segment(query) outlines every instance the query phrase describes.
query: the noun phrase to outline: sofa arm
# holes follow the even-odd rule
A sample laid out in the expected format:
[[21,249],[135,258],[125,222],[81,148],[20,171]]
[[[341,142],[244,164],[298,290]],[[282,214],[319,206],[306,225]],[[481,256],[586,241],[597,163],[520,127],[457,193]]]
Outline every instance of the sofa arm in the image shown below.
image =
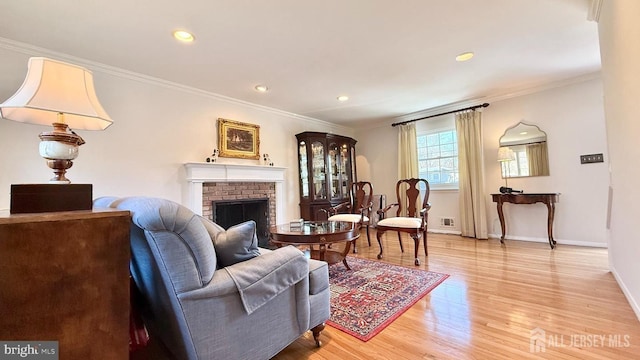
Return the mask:
[[315,295],[320,293],[326,290],[329,286],[328,264],[324,261],[320,261],[312,259],[309,259],[309,291],[310,295]]
[[182,300],[192,300],[225,295],[231,293],[239,292],[245,309],[249,314],[285,290],[308,276],[309,272],[309,264],[302,252],[292,246],[287,246],[261,255],[251,259],[216,271],[212,280],[208,285],[200,289],[187,292],[179,295]]

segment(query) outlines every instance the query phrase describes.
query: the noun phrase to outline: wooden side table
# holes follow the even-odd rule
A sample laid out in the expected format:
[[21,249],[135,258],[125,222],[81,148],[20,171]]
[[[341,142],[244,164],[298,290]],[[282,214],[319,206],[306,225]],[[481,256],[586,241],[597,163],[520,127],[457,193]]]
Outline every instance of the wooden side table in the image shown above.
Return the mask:
[[501,243],[504,243],[504,239],[506,234],[506,229],[503,211],[503,203],[524,204],[532,204],[540,202],[546,204],[548,211],[547,227],[549,244],[552,249],[555,248],[556,242],[553,237],[553,225],[555,210],[555,203],[558,201],[560,193],[530,193],[506,194],[500,193],[498,194],[492,194],[493,202],[497,202],[497,209],[502,230]]
[[129,236],[131,219],[129,211],[105,210],[76,211],[20,214],[0,213],[0,339],[8,341],[58,341],[60,359],[127,359],[129,355],[129,272],[130,247]]

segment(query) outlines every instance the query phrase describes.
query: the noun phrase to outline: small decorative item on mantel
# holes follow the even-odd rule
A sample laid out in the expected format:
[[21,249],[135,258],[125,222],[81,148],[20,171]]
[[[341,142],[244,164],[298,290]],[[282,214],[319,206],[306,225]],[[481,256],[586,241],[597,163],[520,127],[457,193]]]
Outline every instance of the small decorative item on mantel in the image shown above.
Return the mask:
[[264,153],[266,154],[263,154],[263,162],[265,166],[274,166],[274,164],[271,160],[268,154]]
[[214,149],[212,154],[211,156],[206,158],[206,162],[216,162],[218,155],[219,152],[218,149]]

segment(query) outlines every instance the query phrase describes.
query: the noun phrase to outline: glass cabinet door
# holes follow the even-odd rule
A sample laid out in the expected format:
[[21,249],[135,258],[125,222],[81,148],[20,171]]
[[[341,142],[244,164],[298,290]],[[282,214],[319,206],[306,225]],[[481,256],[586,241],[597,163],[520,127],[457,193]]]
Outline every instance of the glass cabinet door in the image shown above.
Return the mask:
[[312,161],[313,181],[313,193],[315,199],[326,199],[327,197],[325,185],[326,180],[325,167],[325,153],[324,146],[320,141],[316,141],[311,144]]
[[332,198],[341,198],[340,187],[340,153],[338,145],[334,143],[330,143],[328,149],[328,163],[327,163],[330,175],[330,190]]
[[299,157],[300,165],[299,163],[300,175],[300,179],[301,193],[303,197],[309,197],[309,190],[310,186],[309,182],[308,165],[306,144],[304,140],[299,143]]
[[350,183],[352,179],[351,161],[349,147],[347,144],[343,144],[340,149],[341,151],[340,158],[341,162],[340,171],[340,176],[342,195],[343,198],[347,198],[349,195],[350,188],[349,190]]

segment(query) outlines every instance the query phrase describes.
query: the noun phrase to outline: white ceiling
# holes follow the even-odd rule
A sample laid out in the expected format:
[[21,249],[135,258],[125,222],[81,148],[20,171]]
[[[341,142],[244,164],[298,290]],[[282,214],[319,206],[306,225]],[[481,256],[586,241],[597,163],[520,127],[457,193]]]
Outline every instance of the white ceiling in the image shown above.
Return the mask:
[[[1,0],[0,37],[84,59],[261,105],[348,126],[355,126],[455,103],[486,99],[596,72],[600,69],[597,24],[586,20],[590,0],[271,0],[86,0],[80,1],[23,0],[17,1]],[[179,27],[195,33],[196,42],[186,45],[174,40],[170,33]],[[456,63],[455,55],[472,50],[476,56],[468,62]],[[258,84],[270,86],[268,93],[258,93],[252,89]],[[342,104],[335,98],[344,94],[351,98]]]

